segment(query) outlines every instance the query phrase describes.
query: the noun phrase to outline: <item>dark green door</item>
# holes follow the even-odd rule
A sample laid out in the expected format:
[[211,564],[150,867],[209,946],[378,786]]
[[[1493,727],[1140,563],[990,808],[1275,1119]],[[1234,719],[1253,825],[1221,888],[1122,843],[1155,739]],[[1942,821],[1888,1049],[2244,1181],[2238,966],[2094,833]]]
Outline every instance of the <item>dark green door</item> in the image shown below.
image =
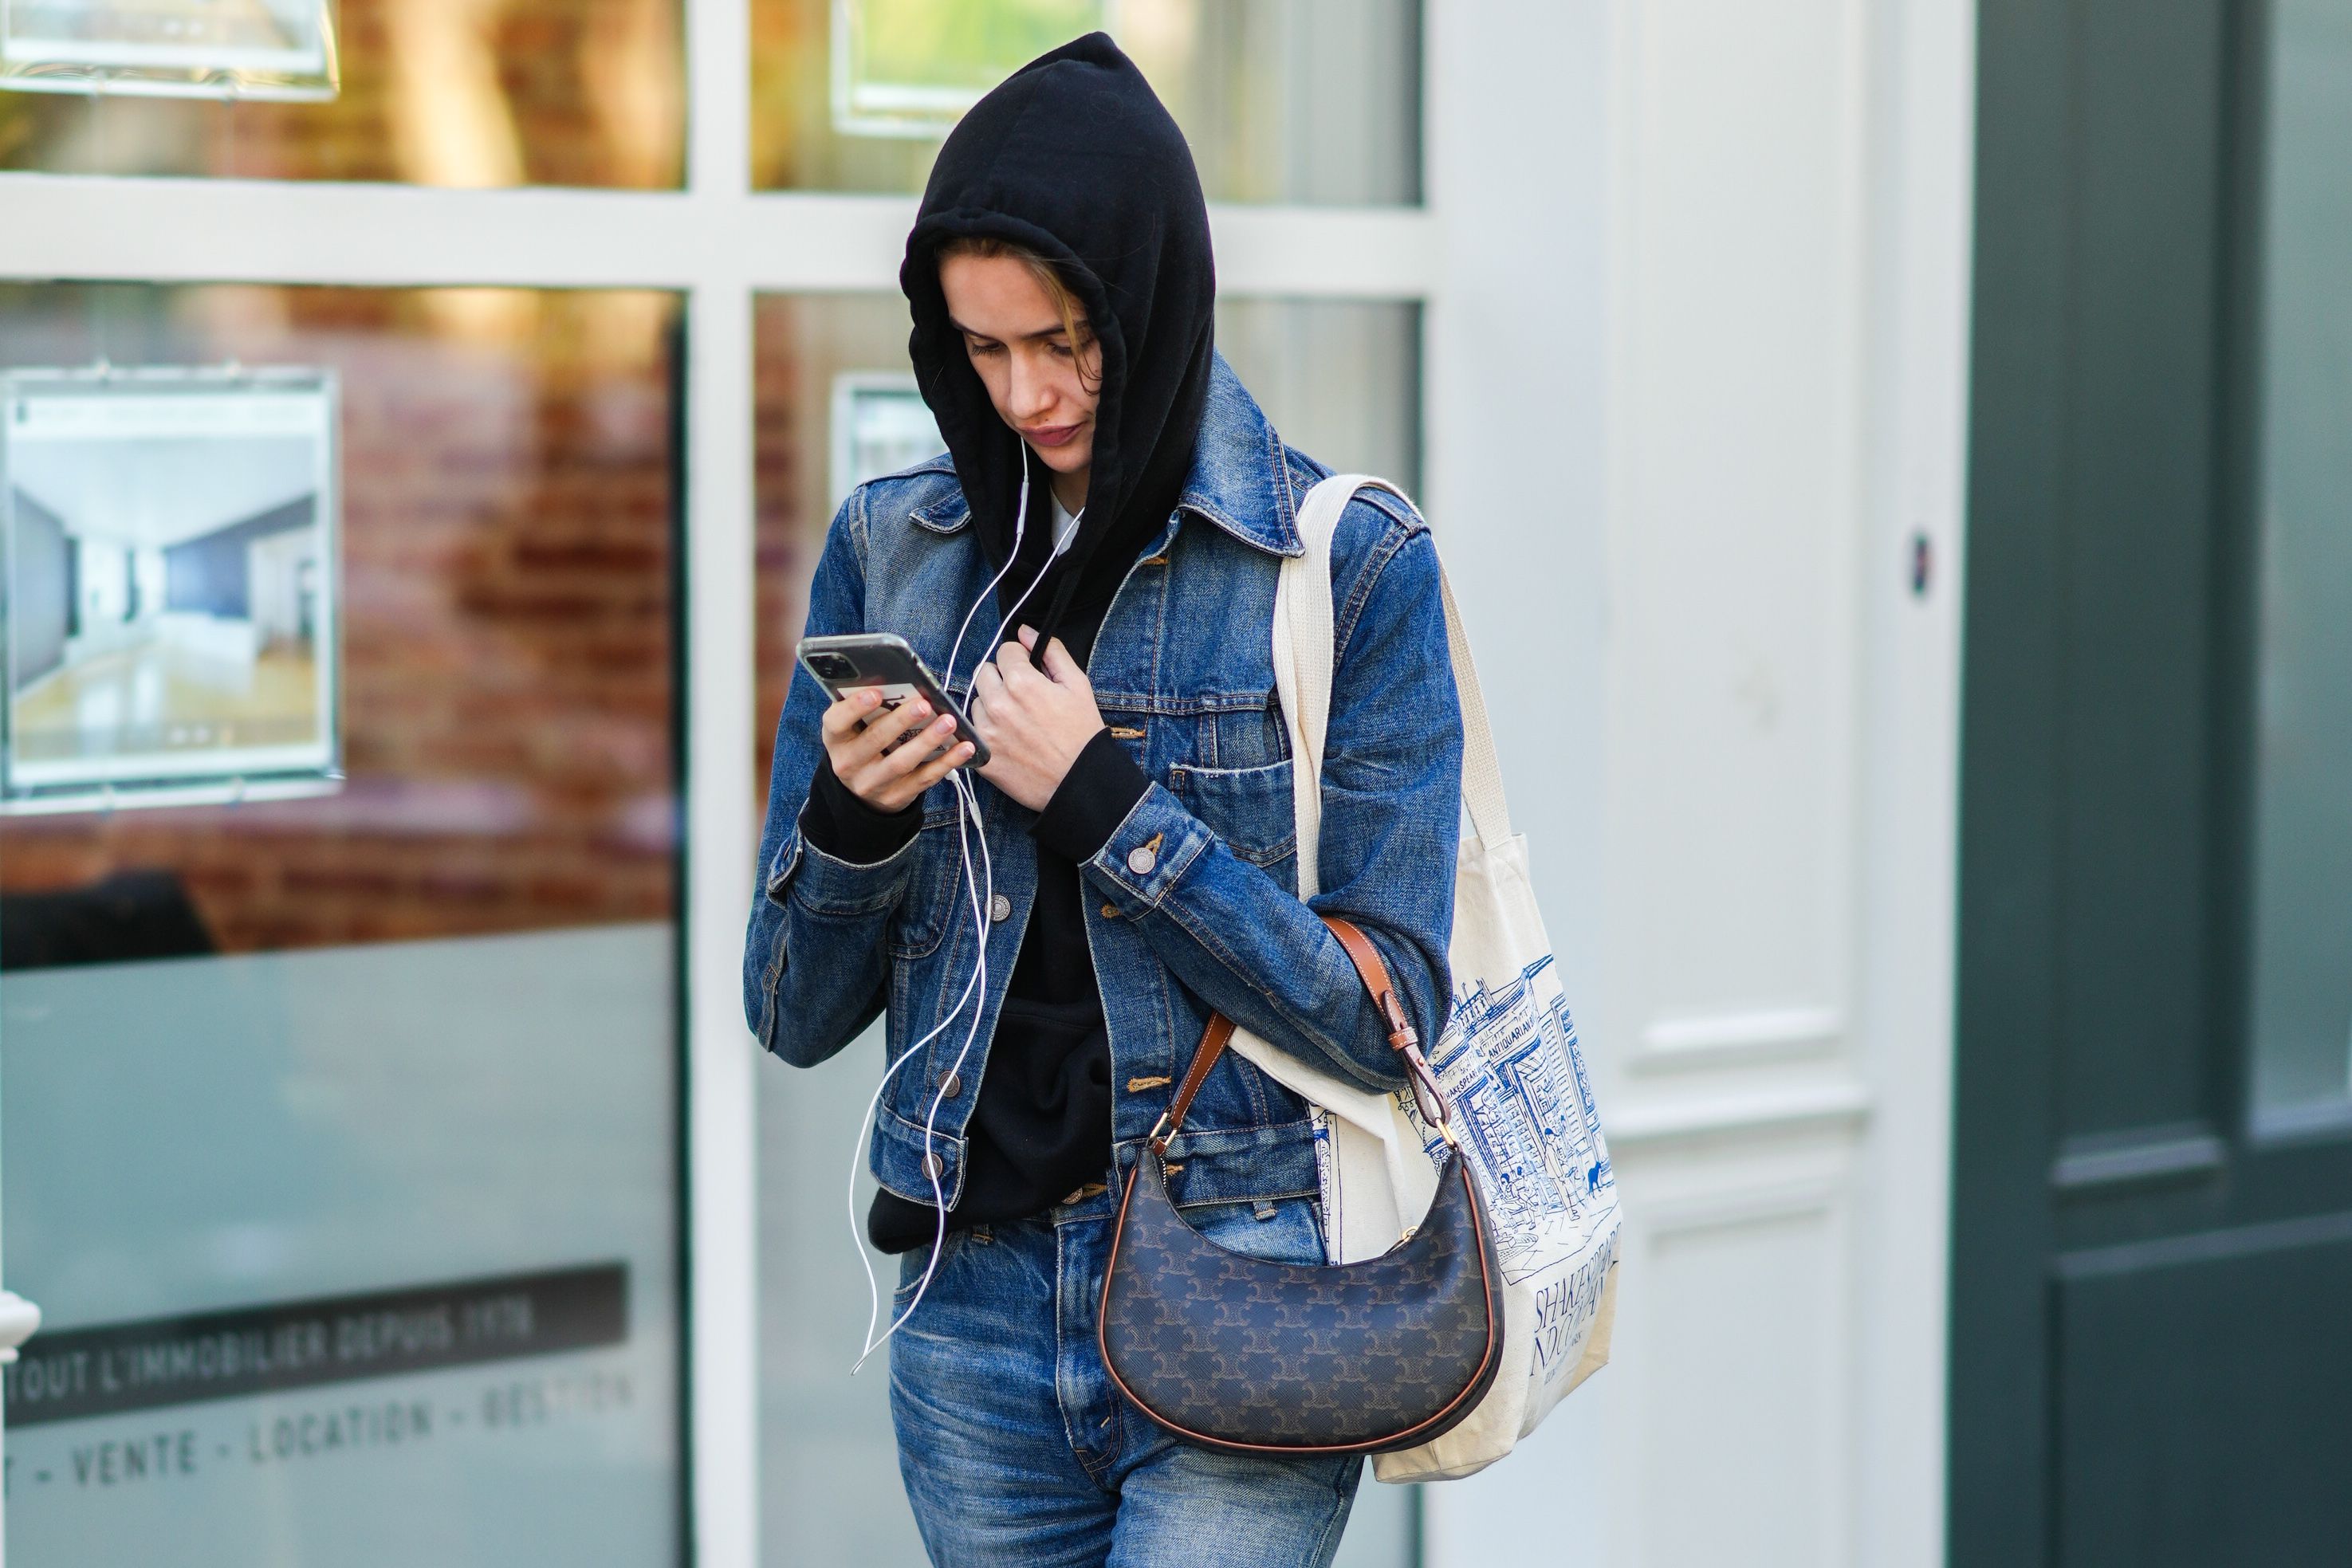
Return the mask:
[[1962,821],[1960,988],[1951,1379],[1951,1546],[1960,1568],[2352,1564],[2352,0],[1983,0]]

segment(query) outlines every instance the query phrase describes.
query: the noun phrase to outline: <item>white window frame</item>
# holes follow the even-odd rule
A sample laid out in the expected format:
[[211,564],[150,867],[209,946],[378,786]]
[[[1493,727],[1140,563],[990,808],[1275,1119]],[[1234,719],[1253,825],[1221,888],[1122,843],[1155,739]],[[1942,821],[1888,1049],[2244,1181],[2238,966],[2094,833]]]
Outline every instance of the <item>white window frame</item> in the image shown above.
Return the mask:
[[[753,567],[753,300],[761,292],[894,291],[913,196],[754,191],[751,186],[748,0],[685,0],[689,148],[684,190],[656,193],[537,188],[472,192],[384,184],[0,173],[0,280],[665,289],[683,295],[688,321],[684,498],[688,617],[687,841],[688,1215],[692,1561],[700,1568],[755,1568],[760,1556],[755,1047],[740,1018],[740,956],[756,845]],[[1437,221],[1426,206],[1381,208],[1212,206],[1220,288],[1224,297],[1433,303],[1444,267]]]

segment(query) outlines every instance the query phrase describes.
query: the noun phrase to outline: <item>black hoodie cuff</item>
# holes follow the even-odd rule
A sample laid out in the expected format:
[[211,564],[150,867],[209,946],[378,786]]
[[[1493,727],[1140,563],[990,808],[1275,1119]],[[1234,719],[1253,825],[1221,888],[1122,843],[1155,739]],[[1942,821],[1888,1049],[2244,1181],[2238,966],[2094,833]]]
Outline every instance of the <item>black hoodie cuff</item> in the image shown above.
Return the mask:
[[869,865],[886,862],[915,838],[921,825],[920,799],[897,812],[883,812],[861,799],[839,780],[827,758],[820,759],[801,819],[803,840],[829,856],[849,864]]
[[1106,727],[1097,733],[1083,749],[1043,810],[1033,831],[1036,840],[1075,863],[1083,864],[1097,855],[1150,787],[1151,779]]

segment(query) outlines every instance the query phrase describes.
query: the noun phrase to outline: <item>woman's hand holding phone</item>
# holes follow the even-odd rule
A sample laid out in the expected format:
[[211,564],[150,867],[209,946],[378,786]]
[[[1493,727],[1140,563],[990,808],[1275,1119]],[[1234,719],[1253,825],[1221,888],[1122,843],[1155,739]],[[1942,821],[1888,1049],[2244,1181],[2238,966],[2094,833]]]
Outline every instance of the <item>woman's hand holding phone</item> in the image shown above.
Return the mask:
[[971,744],[954,740],[956,723],[952,715],[933,716],[929,704],[919,695],[908,697],[894,708],[884,708],[881,691],[870,686],[853,689],[832,704],[821,716],[822,737],[835,777],[860,800],[884,813],[902,810],[973,755]]

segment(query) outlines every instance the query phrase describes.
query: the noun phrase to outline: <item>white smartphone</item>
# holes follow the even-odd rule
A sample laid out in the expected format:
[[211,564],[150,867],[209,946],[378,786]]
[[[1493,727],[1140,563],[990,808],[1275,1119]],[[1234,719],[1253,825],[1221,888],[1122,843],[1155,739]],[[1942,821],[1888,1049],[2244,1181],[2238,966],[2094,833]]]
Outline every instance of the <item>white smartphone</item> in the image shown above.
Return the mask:
[[969,766],[985,766],[991,755],[961,706],[948,695],[906,640],[893,633],[856,633],[803,638],[797,646],[797,660],[822,689],[835,700],[863,687],[879,687],[886,709],[919,695],[936,713],[954,716],[958,738],[974,746]]

